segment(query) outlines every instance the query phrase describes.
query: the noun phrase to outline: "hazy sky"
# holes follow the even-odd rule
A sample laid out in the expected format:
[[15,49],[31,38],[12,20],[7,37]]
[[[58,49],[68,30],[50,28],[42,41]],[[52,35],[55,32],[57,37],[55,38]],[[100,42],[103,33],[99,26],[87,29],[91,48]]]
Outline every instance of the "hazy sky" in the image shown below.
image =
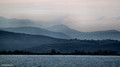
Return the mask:
[[82,31],[91,31],[104,30],[108,30],[113,29],[120,30],[120,0],[0,0],[0,16],[1,16],[9,18],[15,18],[26,19],[30,19],[39,23],[41,22],[39,21],[43,21],[45,22],[41,24],[44,24],[53,25],[62,23],[63,24],[67,25],[72,28],[75,29]]

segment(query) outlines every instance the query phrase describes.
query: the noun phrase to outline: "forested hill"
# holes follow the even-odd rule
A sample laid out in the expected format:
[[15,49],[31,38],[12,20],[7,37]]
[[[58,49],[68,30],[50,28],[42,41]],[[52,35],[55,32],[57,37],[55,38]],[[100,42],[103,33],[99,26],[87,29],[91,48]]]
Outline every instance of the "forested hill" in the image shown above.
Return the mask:
[[58,39],[46,36],[40,35],[33,35],[18,33],[16,33],[5,31],[0,30],[0,50],[11,50],[20,49],[24,49],[32,47],[37,46],[44,44],[58,42],[56,41],[60,41],[63,39]]
[[38,46],[26,49],[27,50],[33,52],[48,52],[52,49],[55,49],[56,51],[63,52],[71,52],[75,50],[82,51],[90,51],[91,52],[99,50],[110,50],[108,49],[113,50],[119,52],[120,52],[119,48],[120,50],[120,41],[114,40],[95,40],[97,41],[93,40],[79,40],[73,39],[75,40],[69,40],[61,42],[48,44],[45,44]]
[[111,39],[105,40],[87,40],[71,39],[59,39],[46,36],[40,35],[32,35],[26,34],[16,33],[4,31],[0,30],[0,50],[25,50],[33,52],[48,52],[52,49],[54,49],[61,52],[70,52],[75,50],[84,51],[94,51],[102,49],[102,50],[106,50],[108,49],[113,50],[119,52],[120,52],[120,41],[114,40],[109,40]]

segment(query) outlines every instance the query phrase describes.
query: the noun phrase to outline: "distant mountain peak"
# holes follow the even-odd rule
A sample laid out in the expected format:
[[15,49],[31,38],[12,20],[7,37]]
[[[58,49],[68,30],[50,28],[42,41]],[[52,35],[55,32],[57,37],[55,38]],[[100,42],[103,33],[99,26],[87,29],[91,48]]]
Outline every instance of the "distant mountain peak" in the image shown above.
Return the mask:
[[28,26],[24,26],[22,27],[7,27],[10,28],[31,28],[40,29],[40,28]]
[[69,28],[69,27],[63,24],[58,24],[60,25],[55,25],[51,27],[57,27],[60,28],[58,27],[65,28]]
[[7,19],[5,18],[1,16],[0,15],[0,19]]
[[56,38],[60,38],[65,39],[71,38],[69,36],[63,33],[59,32],[55,32],[47,30],[42,28],[34,27],[26,26],[28,27],[12,27],[4,28],[0,28],[2,30],[14,32],[21,33],[29,34],[34,35],[41,35],[48,36]]
[[114,30],[109,30],[107,31],[114,32],[119,32],[119,31],[112,29]]
[[99,31],[94,31],[97,32],[119,32],[119,31],[112,29],[113,30],[109,30]]

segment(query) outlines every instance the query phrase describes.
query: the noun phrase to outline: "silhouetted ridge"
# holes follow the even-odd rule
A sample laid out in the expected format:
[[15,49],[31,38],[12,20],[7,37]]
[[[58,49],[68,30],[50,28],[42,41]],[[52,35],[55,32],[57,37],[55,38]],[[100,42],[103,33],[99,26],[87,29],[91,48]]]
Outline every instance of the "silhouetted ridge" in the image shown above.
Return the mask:
[[18,33],[22,33],[34,35],[43,35],[52,37],[57,38],[67,39],[71,38],[67,35],[60,32],[54,32],[46,30],[41,28],[33,27],[11,27],[7,28],[1,28],[1,30],[9,31]]
[[0,50],[8,50],[23,49],[28,48],[40,45],[49,43],[53,43],[59,41],[63,40],[62,39],[58,39],[46,36],[40,35],[32,35],[28,34],[16,33],[4,31],[0,30],[0,47],[1,45]]
[[87,39],[100,40],[107,39],[120,40],[120,32],[116,30],[110,30],[102,31],[88,32],[83,32],[77,31],[68,27],[64,25],[57,25],[49,27],[46,29],[57,32],[61,32],[65,34],[70,36],[70,37],[74,39],[74,38],[81,39]]

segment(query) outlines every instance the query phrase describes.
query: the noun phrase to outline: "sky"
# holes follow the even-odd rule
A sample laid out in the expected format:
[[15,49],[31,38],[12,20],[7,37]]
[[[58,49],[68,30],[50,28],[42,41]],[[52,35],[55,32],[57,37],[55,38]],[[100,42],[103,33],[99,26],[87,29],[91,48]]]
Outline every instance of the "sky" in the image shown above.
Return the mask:
[[102,30],[109,30],[113,29],[118,30],[120,31],[120,0],[0,0],[0,16],[2,16],[8,18],[26,19],[29,19],[36,22],[37,23],[44,25],[49,26],[60,24],[64,24],[70,27],[70,28],[85,32],[97,31]]

